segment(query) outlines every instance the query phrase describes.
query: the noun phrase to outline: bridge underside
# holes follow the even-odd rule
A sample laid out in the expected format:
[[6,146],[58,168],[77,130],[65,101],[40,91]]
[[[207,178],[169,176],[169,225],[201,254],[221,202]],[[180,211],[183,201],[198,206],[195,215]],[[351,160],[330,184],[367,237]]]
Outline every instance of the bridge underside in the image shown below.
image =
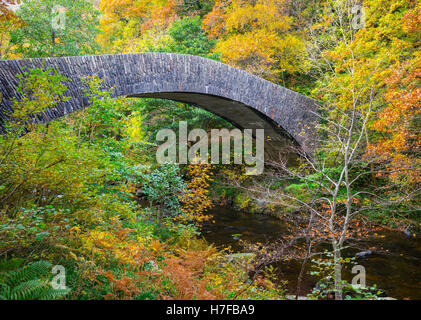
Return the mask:
[[282,157],[289,153],[290,147],[297,147],[298,145],[288,133],[271,119],[251,108],[239,102],[216,96],[193,93],[166,92],[164,93],[153,93],[133,95],[128,97],[157,98],[171,100],[189,104],[206,110],[221,117],[240,129],[254,129],[265,129],[265,154],[266,158],[275,159]]

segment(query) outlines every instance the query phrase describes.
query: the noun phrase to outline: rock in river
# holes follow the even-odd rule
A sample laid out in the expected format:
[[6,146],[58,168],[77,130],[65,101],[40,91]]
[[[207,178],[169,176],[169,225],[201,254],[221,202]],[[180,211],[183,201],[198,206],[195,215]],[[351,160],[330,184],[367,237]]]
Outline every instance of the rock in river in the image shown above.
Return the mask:
[[373,253],[373,251],[371,250],[366,250],[368,251],[364,251],[356,253],[355,257],[356,256],[358,258],[366,258],[372,255]]

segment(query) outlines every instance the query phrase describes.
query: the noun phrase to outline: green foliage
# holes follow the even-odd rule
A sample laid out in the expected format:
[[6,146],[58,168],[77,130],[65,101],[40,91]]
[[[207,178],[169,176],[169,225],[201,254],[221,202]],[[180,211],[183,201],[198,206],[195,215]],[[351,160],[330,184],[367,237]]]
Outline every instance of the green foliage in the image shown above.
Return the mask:
[[172,24],[169,30],[169,35],[175,40],[169,44],[168,51],[184,54],[188,54],[206,57],[213,59],[219,60],[219,55],[210,53],[216,42],[213,40],[209,40],[206,35],[202,30],[202,22],[199,16],[194,17],[190,17],[179,20]]
[[67,89],[64,82],[69,81],[55,70],[35,68],[26,70],[21,74],[17,75],[18,82],[17,91],[21,95],[18,101],[15,96],[12,98],[13,110],[8,114],[9,118],[4,125],[7,134],[5,139],[16,139],[27,130],[32,128],[30,127],[33,117],[48,109],[55,107],[60,102],[68,100],[68,97],[62,95]]
[[0,284],[0,300],[53,300],[62,298],[70,292],[70,289],[52,289],[50,282],[50,277],[52,268],[52,264],[46,261],[36,261],[16,271],[11,271],[2,276],[3,280]]
[[241,211],[242,210],[248,209],[249,206],[251,201],[250,197],[246,194],[242,193],[239,193],[235,196],[234,201],[234,205],[238,207]]
[[[327,183],[330,181],[328,179],[334,180],[338,178],[341,172],[341,167],[331,167],[329,168],[325,168],[319,172],[315,172],[309,173],[304,177],[300,179],[296,179],[289,181],[289,183],[284,189],[285,191],[290,192],[295,196],[304,198],[308,196],[308,192],[316,193],[314,192],[319,191],[318,195],[322,194],[323,190],[319,190],[318,189],[319,183]],[[344,188],[341,188],[339,194],[344,197],[345,192]],[[302,169],[300,168],[296,169],[292,169],[298,171]]]
[[[319,280],[311,293],[307,296],[312,299],[328,299],[333,297],[335,289],[334,283],[335,271],[335,265],[333,261],[333,253],[329,251],[325,251],[321,257],[316,259],[312,259],[312,268],[310,272],[311,275],[317,277]],[[341,285],[345,300],[376,300],[385,293],[378,289],[376,285],[363,287],[359,285],[353,285],[345,280],[341,280]],[[357,265],[356,258],[352,257],[353,258],[341,258],[340,262],[343,267]]]
[[[98,151],[90,150],[86,144],[81,144],[75,135],[71,135],[64,126],[57,122],[52,123],[47,127],[31,123],[31,118],[36,114],[54,106],[58,102],[67,99],[61,96],[67,87],[62,82],[66,80],[56,72],[48,70],[34,69],[27,72],[20,78],[19,91],[23,94],[19,100],[14,100],[14,111],[6,125],[7,133],[0,138],[0,187],[1,208],[11,214],[17,211],[23,205],[43,206],[56,201],[61,202],[65,201],[86,199],[86,187],[99,177],[100,172],[91,169],[98,166],[97,157]],[[22,133],[29,129],[32,130],[22,138]],[[71,173],[76,171],[80,173],[77,175]]]
[[145,123],[146,137],[150,143],[155,143],[157,132],[162,128],[167,128],[178,132],[179,124],[180,121],[187,121],[190,128],[202,128],[206,130],[213,128],[231,128],[232,125],[218,116],[198,107],[171,101],[167,100],[151,99],[140,99],[135,103],[139,109]]
[[[54,219],[62,218],[68,216],[69,210],[64,209],[59,211],[51,206],[48,206],[44,208],[24,209],[17,213],[15,217],[11,218],[5,215],[0,215],[0,251],[6,251],[11,249],[15,250],[29,246],[38,244],[60,234],[61,229],[64,227],[57,223],[53,223]],[[64,218],[63,222],[68,224],[68,229],[70,222],[68,218]]]
[[[23,2],[22,6],[17,10],[16,15],[24,21],[25,25],[21,28],[12,31],[11,36],[11,42],[15,47],[15,51],[26,57],[71,56],[95,53],[99,49],[94,39],[98,33],[98,18],[99,12],[93,8],[91,1],[85,0],[29,0]],[[64,28],[53,28],[53,20],[58,17],[53,15],[55,6],[62,6],[64,9],[65,21],[62,20]]]
[[175,215],[180,213],[180,203],[179,198],[185,191],[186,185],[185,183],[179,174],[179,169],[177,165],[171,164],[166,164],[148,173],[142,175],[143,179],[144,190],[149,200],[159,205],[165,214]]

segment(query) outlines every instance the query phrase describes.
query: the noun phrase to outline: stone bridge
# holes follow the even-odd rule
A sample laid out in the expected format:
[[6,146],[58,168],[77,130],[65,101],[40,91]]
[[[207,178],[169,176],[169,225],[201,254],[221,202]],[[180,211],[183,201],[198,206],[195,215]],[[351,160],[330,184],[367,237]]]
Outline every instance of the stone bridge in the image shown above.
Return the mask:
[[104,80],[103,85],[106,89],[114,87],[113,96],[140,97],[169,99],[190,104],[207,110],[225,119],[240,129],[265,129],[266,142],[265,147],[266,154],[278,157],[289,144],[299,146],[303,151],[311,153],[314,143],[314,128],[317,105],[314,100],[243,71],[215,61],[195,56],[164,53],[135,53],[129,54],[10,60],[0,61],[0,129],[7,118],[7,114],[11,107],[11,99],[15,96],[18,100],[20,96],[16,89],[18,83],[16,75],[23,73],[28,68],[54,68],[71,80],[67,85],[68,89],[65,95],[72,98],[37,116],[37,121],[48,122],[90,105],[83,93],[82,77],[95,75]]

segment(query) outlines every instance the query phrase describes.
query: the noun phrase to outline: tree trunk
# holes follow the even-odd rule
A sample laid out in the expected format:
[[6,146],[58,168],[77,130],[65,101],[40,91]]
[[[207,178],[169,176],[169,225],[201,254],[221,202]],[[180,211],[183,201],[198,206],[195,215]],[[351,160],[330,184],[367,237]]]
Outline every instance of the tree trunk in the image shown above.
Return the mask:
[[337,247],[335,243],[334,248],[334,266],[335,272],[334,279],[335,299],[336,300],[341,300],[343,299],[342,290],[342,275],[341,268],[342,270],[341,259],[341,251]]
[[301,288],[301,286],[305,270],[308,259],[308,258],[307,254],[302,263],[300,272],[297,280],[296,297],[295,299],[298,300],[300,294]]

